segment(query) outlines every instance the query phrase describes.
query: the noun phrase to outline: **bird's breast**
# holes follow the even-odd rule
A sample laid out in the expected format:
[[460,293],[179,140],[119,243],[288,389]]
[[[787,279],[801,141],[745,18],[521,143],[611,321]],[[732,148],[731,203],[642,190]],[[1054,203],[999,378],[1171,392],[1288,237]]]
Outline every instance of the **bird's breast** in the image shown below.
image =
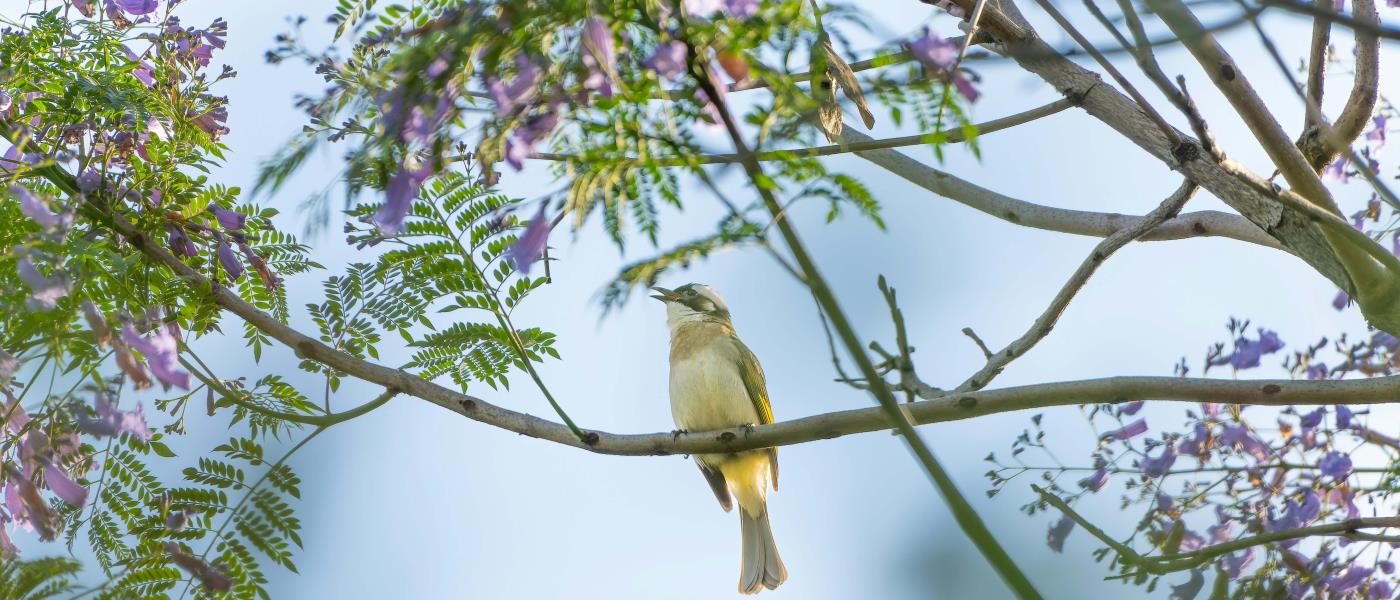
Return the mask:
[[673,417],[678,428],[694,431],[719,429],[757,423],[758,418],[740,374],[734,356],[718,346],[696,350],[683,357],[675,357],[670,371],[670,394]]

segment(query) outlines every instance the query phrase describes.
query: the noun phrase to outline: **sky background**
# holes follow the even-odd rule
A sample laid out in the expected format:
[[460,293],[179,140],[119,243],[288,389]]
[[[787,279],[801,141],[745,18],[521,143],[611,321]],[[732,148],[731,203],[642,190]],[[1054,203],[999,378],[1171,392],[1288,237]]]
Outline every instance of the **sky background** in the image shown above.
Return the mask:
[[[269,566],[274,598],[719,598],[733,595],[739,567],[738,517],[722,512],[695,467],[682,457],[603,457],[487,427],[412,398],[399,398],[369,416],[332,428],[290,460],[304,482],[299,512],[306,549],[297,558],[300,576]],[[898,288],[920,374],[933,385],[953,386],[982,365],[982,355],[959,330],[971,326],[995,348],[1022,334],[1097,240],[1021,228],[932,195],[851,156],[828,163],[865,181],[885,208],[886,232],[852,215],[826,227],[824,205],[800,205],[791,214],[861,336],[889,344],[893,331],[874,278],[881,272]],[[1007,369],[994,386],[1118,375],[1167,375],[1183,355],[1197,372],[1207,346],[1225,338],[1224,324],[1231,315],[1250,318],[1297,346],[1365,326],[1356,311],[1338,312],[1329,307],[1336,288],[1299,261],[1280,252],[1229,240],[1200,239],[1129,245],[1105,265],[1067,310],[1053,334]],[[952,521],[948,510],[899,437],[877,432],[782,448],[782,490],[769,497],[773,528],[791,579],[772,598],[999,598],[1010,596]],[[582,427],[621,433],[669,431],[664,309],[642,296],[603,319],[596,294],[622,265],[655,252],[640,240],[621,253],[592,221],[576,234],[555,233],[553,277],[517,314],[517,324],[555,331],[562,359],[539,368],[560,401]],[[1052,206],[1142,215],[1178,186],[1179,177],[1082,111],[1072,110],[981,139],[982,159],[952,147],[942,168],[1001,193]],[[778,420],[873,405],[870,396],[834,382],[830,357],[810,296],[763,253],[753,250],[722,253],[662,280],[661,285],[708,282],[728,300],[737,330],[763,363]],[[304,116],[291,105],[294,92],[317,92],[325,84],[303,64],[266,65],[262,57],[291,15],[305,14],[311,41],[326,42],[332,1],[188,2],[177,14],[196,26],[223,16],[229,23],[229,47],[217,56],[240,73],[219,89],[230,97],[229,161],[213,179],[250,188],[258,167],[301,127]],[[1050,518],[1018,512],[1032,496],[1025,481],[988,500],[985,454],[1005,454],[1032,414],[1020,412],[919,428],[993,531],[1047,597],[1131,597],[1141,590],[1102,580],[1108,573],[1089,556],[1098,546],[1077,530],[1059,555],[1044,545]],[[1167,74],[1183,73],[1225,152],[1258,172],[1272,172],[1245,129],[1184,51],[1160,52]],[[1058,97],[1046,84],[1010,65],[976,63],[985,95],[972,109],[977,121],[1018,112]],[[1226,43],[1291,132],[1302,122],[1302,108],[1246,29],[1225,36]],[[238,339],[205,339],[195,347],[224,378],[280,373],[310,391],[321,382],[291,367],[290,355],[272,353],[257,365]],[[957,35],[954,22],[911,0],[864,1],[877,36],[913,36],[925,22],[946,35]],[[282,209],[281,228],[301,231],[299,204],[337,177],[341,149],[332,147],[278,194],[257,201]],[[338,219],[311,241],[328,272],[289,280],[293,308],[317,300],[321,279],[363,256],[342,242]],[[1051,445],[1065,463],[1085,466],[1096,441],[1077,408],[1044,410]],[[706,233],[721,215],[712,200],[692,188],[686,213],[664,212],[661,247]],[[527,379],[519,376],[510,391],[470,390],[493,403],[553,419],[551,410]],[[223,418],[191,417],[189,438],[178,446],[183,466],[229,435]],[[530,198],[555,188],[543,163],[530,163],[525,173],[506,172],[500,187],[509,194]],[[1126,534],[1142,512],[1118,510],[1116,491],[1083,505],[1111,534]],[[1281,16],[1265,21],[1292,62],[1305,50],[1307,22]],[[1144,414],[1157,427],[1181,425],[1183,407],[1150,403]],[[347,384],[333,403],[340,411],[373,397],[374,389]],[[1368,194],[1356,182],[1337,191],[1345,212],[1355,211]],[[719,171],[720,184],[736,199],[749,193],[740,172]],[[1044,35],[1061,48],[1068,44],[1030,3],[1022,4]],[[1108,38],[1076,5],[1066,10],[1094,40]],[[1348,76],[1335,75],[1329,107],[1351,86]],[[1203,192],[1187,210],[1226,207]],[[1400,65],[1400,51],[1390,44],[1381,64]],[[1349,32],[1334,35],[1341,56],[1350,53]],[[407,354],[387,351],[381,362],[401,365]],[[875,137],[896,134],[882,114]],[[925,163],[935,160],[928,149],[905,149]],[[858,48],[875,48],[877,38],[854,36]],[[1275,361],[1251,376],[1281,374]]]

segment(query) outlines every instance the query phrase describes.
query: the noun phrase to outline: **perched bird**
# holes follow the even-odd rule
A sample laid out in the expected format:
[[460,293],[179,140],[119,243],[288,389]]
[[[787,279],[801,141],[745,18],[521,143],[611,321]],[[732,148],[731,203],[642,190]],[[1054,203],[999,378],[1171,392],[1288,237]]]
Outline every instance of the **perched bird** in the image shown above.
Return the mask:
[[[736,336],[725,301],[710,287],[691,283],[672,290],[656,287],[654,297],[667,305],[667,323],[671,338],[669,387],[673,417],[677,427],[686,432],[773,423],[763,370],[755,356]],[[776,547],[769,521],[766,498],[769,485],[776,491],[778,479],[777,449],[773,448],[724,454],[698,454],[693,457],[726,513],[732,509],[731,493],[740,506],[742,545],[741,574],[737,590],[744,594],[755,594],[765,587],[775,590],[788,576]]]

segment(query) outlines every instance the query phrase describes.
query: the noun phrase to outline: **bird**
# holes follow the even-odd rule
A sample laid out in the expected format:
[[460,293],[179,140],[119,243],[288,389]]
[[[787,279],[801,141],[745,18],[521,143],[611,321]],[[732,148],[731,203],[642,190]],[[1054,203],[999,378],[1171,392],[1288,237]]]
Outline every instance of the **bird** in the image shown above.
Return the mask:
[[[773,417],[763,370],[756,356],[736,335],[726,303],[716,291],[707,285],[692,283],[672,289],[653,287],[654,297],[666,304],[670,344],[669,394],[673,417],[679,432],[723,429],[773,423]],[[776,447],[731,453],[693,455],[696,462],[724,511],[729,512],[737,499],[741,526],[741,572],[737,590],[745,595],[779,587],[788,577],[776,546],[767,509],[768,488],[778,489],[778,468]]]

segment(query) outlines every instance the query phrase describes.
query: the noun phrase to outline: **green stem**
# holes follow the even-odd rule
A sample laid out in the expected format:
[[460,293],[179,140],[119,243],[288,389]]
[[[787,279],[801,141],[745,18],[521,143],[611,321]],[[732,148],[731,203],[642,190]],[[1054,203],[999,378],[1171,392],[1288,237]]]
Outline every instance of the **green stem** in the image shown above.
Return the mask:
[[[326,430],[329,426],[320,426],[286,452],[282,457],[269,467],[253,485],[249,487],[239,502],[231,511],[220,527],[215,532],[209,544],[199,557],[201,561],[205,561],[207,557],[219,540],[226,529],[235,519],[257,489],[269,478],[270,474],[278,469],[294,454],[322,432]],[[179,598],[183,600],[196,578],[191,575]]]
[[400,392],[395,389],[388,389],[376,398],[350,410],[322,415],[308,415],[272,410],[244,401],[238,393],[228,389],[215,377],[201,371],[182,356],[179,359],[181,365],[204,384],[239,406],[265,416],[296,423],[317,426],[323,428],[356,418],[381,407]]
[[740,163],[775,221],[786,244],[805,276],[807,284],[823,309],[864,377],[870,382],[871,392],[922,464],[954,514],[955,520],[1019,599],[1038,599],[1042,597],[992,535],[940,463],[899,408],[898,402],[883,379],[879,375],[831,290],[807,251],[770,188],[771,180],[764,174],[761,164],[753,156],[706,67],[698,61],[694,46],[686,39],[689,70],[716,108],[738,155],[743,157]]

